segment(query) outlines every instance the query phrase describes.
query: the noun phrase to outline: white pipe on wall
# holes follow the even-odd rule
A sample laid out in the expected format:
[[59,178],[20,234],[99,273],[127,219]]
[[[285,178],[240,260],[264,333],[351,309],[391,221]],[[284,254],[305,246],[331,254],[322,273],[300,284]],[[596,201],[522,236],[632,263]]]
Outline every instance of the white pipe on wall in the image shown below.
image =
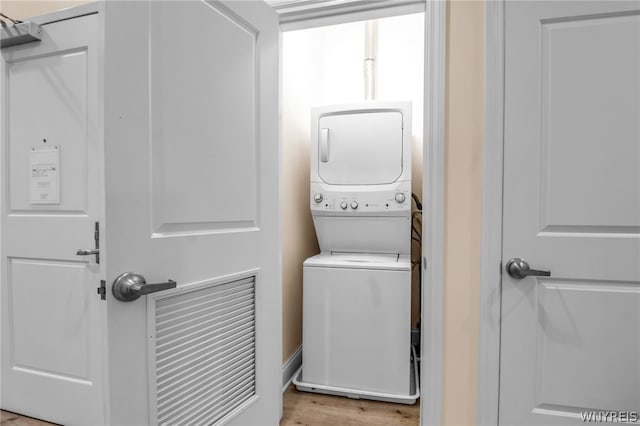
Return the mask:
[[378,31],[378,21],[376,20],[365,21],[365,47],[364,70],[365,100],[376,100],[377,73],[377,65]]

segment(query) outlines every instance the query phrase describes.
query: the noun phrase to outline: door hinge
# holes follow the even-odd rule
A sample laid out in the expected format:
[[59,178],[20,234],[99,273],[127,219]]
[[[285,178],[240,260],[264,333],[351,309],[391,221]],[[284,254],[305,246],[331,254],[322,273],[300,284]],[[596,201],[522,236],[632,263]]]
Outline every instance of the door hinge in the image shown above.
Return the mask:
[[106,300],[106,282],[105,280],[101,280],[100,283],[100,287],[97,288],[97,294],[99,294],[101,300]]

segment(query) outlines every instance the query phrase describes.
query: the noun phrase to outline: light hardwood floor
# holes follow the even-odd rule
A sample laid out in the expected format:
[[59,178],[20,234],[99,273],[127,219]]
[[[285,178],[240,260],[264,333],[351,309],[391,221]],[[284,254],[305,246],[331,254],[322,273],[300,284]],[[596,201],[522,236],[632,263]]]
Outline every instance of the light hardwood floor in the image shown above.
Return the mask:
[[417,426],[419,422],[420,410],[419,403],[408,405],[332,396],[297,391],[292,384],[284,394],[284,414],[279,426],[408,426]]
[[0,424],[3,426],[47,426],[54,424],[50,423],[28,417],[21,416],[21,415],[5,411],[0,411]]
[[[297,391],[292,384],[284,394],[284,414],[279,426],[417,426],[419,422],[419,404],[411,405],[405,405],[363,400],[358,400],[341,397],[302,392]],[[50,426],[54,424],[4,411],[0,411],[0,425],[5,426]]]

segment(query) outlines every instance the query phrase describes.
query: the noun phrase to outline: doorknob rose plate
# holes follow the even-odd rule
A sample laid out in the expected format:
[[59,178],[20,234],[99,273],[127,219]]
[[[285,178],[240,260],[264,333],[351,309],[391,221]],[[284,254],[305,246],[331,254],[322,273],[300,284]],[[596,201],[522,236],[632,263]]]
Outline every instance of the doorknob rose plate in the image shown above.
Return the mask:
[[144,277],[138,274],[130,272],[126,272],[116,278],[112,286],[112,293],[115,298],[120,301],[133,301],[139,298],[141,295],[134,291],[134,286],[142,285],[146,284]]
[[524,260],[520,258],[511,258],[507,263],[505,267],[507,274],[513,278],[518,279],[522,279],[526,275],[521,275],[521,272],[525,267],[528,268],[528,264]]

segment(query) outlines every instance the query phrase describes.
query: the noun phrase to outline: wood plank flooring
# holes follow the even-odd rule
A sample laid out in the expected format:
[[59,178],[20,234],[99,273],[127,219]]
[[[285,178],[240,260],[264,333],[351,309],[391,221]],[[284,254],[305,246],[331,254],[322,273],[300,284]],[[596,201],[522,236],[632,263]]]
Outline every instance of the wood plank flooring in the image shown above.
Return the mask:
[[5,411],[0,410],[0,424],[3,426],[50,426],[54,424],[36,419]]
[[[359,400],[297,391],[292,384],[283,395],[284,411],[280,426],[417,426],[419,422],[419,404],[411,405],[396,404],[364,400]],[[0,426],[51,426],[54,424],[4,411],[0,411]]]
[[284,403],[284,414],[279,426],[417,426],[419,422],[420,411],[419,402],[414,405],[408,405],[348,398],[297,391],[292,384],[283,395]]

